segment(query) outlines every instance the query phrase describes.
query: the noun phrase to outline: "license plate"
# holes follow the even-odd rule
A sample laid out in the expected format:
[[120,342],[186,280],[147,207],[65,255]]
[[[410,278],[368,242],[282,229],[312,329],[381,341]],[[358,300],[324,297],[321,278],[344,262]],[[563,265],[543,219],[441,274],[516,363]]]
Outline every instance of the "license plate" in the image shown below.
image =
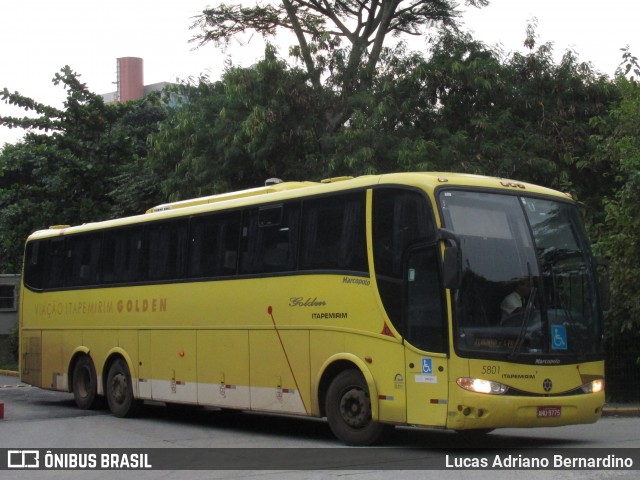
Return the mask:
[[561,406],[541,406],[537,408],[537,418],[553,418],[561,416]]

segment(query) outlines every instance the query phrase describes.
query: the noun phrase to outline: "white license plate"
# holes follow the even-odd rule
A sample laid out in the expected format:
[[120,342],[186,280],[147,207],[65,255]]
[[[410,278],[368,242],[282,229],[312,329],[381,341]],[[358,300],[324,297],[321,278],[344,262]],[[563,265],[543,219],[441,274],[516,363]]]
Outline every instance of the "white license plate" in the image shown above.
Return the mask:
[[561,416],[561,406],[541,406],[537,408],[537,418],[555,418]]

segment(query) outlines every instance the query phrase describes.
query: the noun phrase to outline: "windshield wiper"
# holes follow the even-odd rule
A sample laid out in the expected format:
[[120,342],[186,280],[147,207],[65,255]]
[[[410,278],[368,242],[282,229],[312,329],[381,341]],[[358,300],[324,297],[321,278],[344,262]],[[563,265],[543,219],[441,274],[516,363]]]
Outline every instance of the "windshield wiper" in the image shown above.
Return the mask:
[[582,256],[582,252],[579,250],[563,248],[549,247],[542,251],[540,255],[541,259],[548,263],[552,264],[559,260],[563,260],[569,258],[578,257]]

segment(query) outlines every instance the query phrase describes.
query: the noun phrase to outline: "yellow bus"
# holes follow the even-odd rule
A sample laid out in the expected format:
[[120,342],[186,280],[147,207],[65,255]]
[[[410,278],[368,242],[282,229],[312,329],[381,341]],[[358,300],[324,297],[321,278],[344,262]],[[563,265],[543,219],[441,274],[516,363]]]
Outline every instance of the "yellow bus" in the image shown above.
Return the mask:
[[567,195],[527,183],[487,177],[447,173],[399,173],[374,176],[336,178],[318,182],[273,182],[263,187],[157,206],[138,216],[76,226],[57,226],[31,234],[26,243],[20,311],[21,377],[24,382],[46,389],[73,392],[78,407],[90,409],[101,395],[117,417],[133,416],[143,400],[327,418],[331,431],[347,445],[366,445],[379,441],[392,425],[413,425],[482,433],[501,427],[544,427],[596,422],[604,404],[603,324],[594,262],[574,201]]

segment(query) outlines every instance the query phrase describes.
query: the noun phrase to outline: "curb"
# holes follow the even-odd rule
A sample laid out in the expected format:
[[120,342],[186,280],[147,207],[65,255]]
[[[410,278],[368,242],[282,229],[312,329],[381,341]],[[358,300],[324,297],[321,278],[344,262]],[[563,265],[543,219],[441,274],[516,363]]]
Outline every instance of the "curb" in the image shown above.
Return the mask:
[[19,376],[19,372],[10,370],[4,370],[0,369],[0,375],[11,376],[17,377]]
[[602,416],[611,417],[633,417],[640,416],[640,407],[633,406],[625,407],[616,407],[604,406]]

